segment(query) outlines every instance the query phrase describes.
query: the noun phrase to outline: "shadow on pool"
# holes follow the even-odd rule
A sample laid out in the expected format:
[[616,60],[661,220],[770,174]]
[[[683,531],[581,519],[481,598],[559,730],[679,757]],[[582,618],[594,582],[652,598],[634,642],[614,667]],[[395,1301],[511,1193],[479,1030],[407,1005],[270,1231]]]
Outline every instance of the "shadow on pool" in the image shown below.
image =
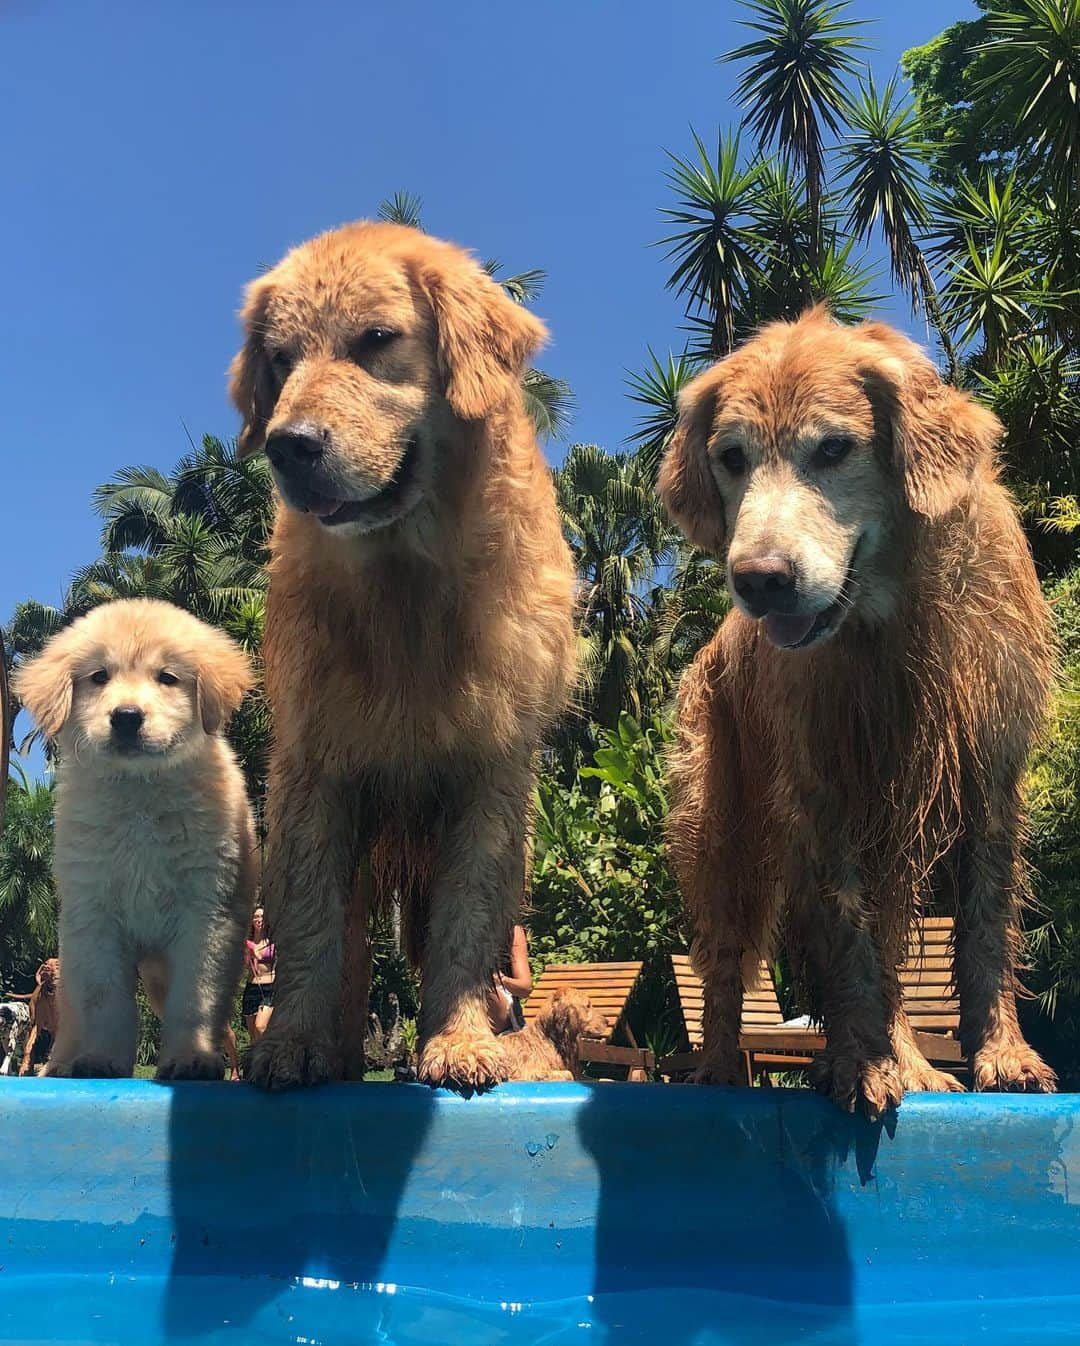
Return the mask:
[[250,1276],[229,1320],[232,1327],[242,1327],[282,1291],[282,1282],[378,1283],[403,1191],[430,1124],[434,1096],[428,1090],[399,1090],[389,1085],[342,1085],[278,1096],[259,1095],[245,1085],[181,1085],[172,1089],[169,1128],[170,1191],[175,1233],[163,1328],[167,1339],[196,1339],[222,1326],[219,1303],[200,1300],[192,1276],[210,1275]]
[[[741,1339],[739,1323],[718,1318],[717,1295],[736,1317],[745,1302],[746,1325],[762,1323],[760,1299],[776,1305],[768,1315],[769,1343],[805,1340],[810,1326],[833,1346],[855,1341],[853,1269],[844,1223],[834,1205],[835,1170],[853,1153],[862,1183],[871,1179],[883,1127],[827,1109],[816,1097],[785,1091],[744,1091],[738,1109],[730,1107],[730,1090],[710,1090],[706,1100],[695,1086],[600,1085],[592,1090],[578,1120],[582,1145],[594,1158],[599,1178],[593,1318],[617,1338],[635,1325],[624,1320],[629,1306],[655,1301],[679,1306],[665,1321],[664,1339],[669,1344]],[[700,1155],[695,1181],[687,1182],[688,1155]],[[654,1169],[643,1183],[642,1166]]]

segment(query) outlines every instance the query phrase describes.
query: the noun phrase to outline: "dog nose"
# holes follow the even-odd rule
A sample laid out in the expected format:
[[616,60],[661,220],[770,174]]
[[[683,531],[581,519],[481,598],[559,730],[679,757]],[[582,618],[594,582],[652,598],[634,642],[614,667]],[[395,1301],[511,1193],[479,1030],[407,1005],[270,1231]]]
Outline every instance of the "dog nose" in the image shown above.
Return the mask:
[[266,453],[272,464],[282,471],[311,469],[323,454],[328,436],[326,431],[311,423],[302,422],[285,426],[275,430],[268,436],[266,443]]
[[769,612],[789,611],[793,607],[796,596],[795,568],[788,558],[776,554],[742,560],[732,565],[732,579],[737,594],[755,615],[762,616]]
[[139,733],[144,721],[144,713],[139,707],[128,705],[115,707],[109,716],[113,732],[119,737],[133,737]]

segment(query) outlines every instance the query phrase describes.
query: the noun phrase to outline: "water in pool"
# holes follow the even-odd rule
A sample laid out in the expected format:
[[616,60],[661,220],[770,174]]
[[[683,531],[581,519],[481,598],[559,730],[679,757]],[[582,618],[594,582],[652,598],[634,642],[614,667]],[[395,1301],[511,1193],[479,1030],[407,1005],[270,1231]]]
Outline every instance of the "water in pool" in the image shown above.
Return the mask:
[[647,1343],[651,1346],[744,1346],[804,1342],[820,1346],[919,1346],[983,1344],[989,1346],[1075,1342],[1080,1298],[846,1306],[835,1309],[697,1291],[624,1293],[534,1305],[481,1303],[389,1285],[351,1286],[330,1281],[278,1282],[255,1277],[139,1278],[40,1275],[0,1279],[0,1345],[5,1346],[85,1345],[150,1346],[158,1342],[188,1342],[211,1346],[451,1346],[583,1346],[587,1343]]

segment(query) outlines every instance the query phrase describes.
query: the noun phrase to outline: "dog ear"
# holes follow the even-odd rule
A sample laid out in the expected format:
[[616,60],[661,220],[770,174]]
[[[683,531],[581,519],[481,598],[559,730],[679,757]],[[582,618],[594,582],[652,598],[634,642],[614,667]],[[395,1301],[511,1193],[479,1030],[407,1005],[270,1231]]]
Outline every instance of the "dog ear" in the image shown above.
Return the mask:
[[272,288],[267,279],[261,278],[249,284],[240,317],[245,329],[244,344],[231,363],[229,379],[229,395],[244,420],[237,439],[239,458],[243,459],[257,452],[263,447],[267,425],[273,413],[278,391],[265,347],[265,325]]
[[54,738],[60,733],[70,714],[72,702],[77,637],[71,635],[71,627],[52,637],[38,657],[14,670],[11,688],[47,737]]
[[196,673],[198,709],[204,730],[209,736],[219,732],[238,708],[245,694],[254,684],[250,662],[240,646],[222,632],[213,631],[205,646],[198,652]]
[[945,515],[967,494],[978,465],[991,462],[1003,429],[993,413],[964,392],[942,382],[932,362],[913,342],[881,323],[863,323],[854,332],[864,341],[867,354],[863,367],[867,391],[894,467],[902,478],[906,500],[913,511],[930,519]]
[[531,355],[546,341],[548,331],[541,321],[510,298],[475,261],[457,259],[447,264],[426,264],[419,269],[418,283],[431,305],[436,325],[437,360],[447,402],[457,417],[468,422],[483,419],[519,382]]
[[726,521],[723,501],[708,462],[708,444],[715,418],[719,389],[718,365],[691,380],[680,394],[678,421],[664,456],[658,476],[657,489],[669,513],[694,545],[715,556],[722,556],[726,548]]

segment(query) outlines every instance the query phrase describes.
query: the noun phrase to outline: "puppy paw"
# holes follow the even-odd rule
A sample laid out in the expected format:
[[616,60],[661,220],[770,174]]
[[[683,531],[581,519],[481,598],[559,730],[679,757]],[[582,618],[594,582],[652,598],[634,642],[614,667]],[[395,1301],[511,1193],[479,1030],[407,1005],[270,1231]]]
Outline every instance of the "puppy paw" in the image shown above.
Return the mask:
[[511,1069],[506,1051],[493,1034],[478,1034],[472,1035],[439,1034],[428,1040],[421,1048],[417,1070],[419,1080],[432,1086],[468,1090],[484,1090],[508,1079]]
[[1020,1040],[989,1045],[976,1052],[973,1062],[974,1088],[979,1091],[1054,1093],[1057,1086],[1057,1075],[1028,1044]]
[[131,1076],[132,1068],[102,1053],[86,1052],[67,1059],[51,1059],[41,1073],[48,1076],[59,1078],[87,1079],[126,1078]]
[[952,1075],[938,1069],[925,1062],[920,1065],[901,1066],[901,1084],[904,1092],[966,1092],[964,1085]]
[[855,1052],[840,1051],[833,1053],[826,1051],[810,1067],[810,1082],[844,1111],[853,1112],[859,1107],[872,1122],[881,1119],[888,1110],[899,1107],[903,1093],[900,1070],[897,1061],[891,1056],[867,1057]]
[[319,1085],[341,1078],[341,1068],[338,1054],[328,1040],[315,1034],[275,1032],[273,1024],[251,1050],[245,1069],[245,1078],[257,1087],[272,1091]]
[[154,1078],[159,1082],[191,1080],[208,1081],[223,1080],[225,1072],[224,1062],[221,1056],[216,1053],[193,1049],[189,1051],[164,1056],[159,1062]]

